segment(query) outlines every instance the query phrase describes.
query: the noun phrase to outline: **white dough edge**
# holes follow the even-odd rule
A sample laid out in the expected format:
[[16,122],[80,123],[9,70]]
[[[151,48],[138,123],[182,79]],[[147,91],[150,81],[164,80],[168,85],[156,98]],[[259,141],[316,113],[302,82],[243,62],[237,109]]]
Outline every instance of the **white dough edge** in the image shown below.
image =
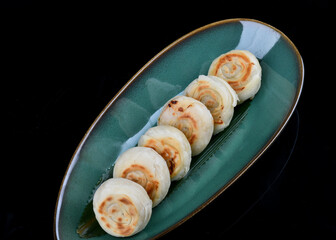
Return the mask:
[[249,58],[254,65],[253,66],[251,71],[251,75],[246,86],[244,90],[239,93],[238,94],[239,99],[239,103],[241,103],[248,99],[253,99],[259,90],[261,86],[262,69],[258,60],[250,51],[244,50],[231,50],[234,51],[240,51],[245,53]]

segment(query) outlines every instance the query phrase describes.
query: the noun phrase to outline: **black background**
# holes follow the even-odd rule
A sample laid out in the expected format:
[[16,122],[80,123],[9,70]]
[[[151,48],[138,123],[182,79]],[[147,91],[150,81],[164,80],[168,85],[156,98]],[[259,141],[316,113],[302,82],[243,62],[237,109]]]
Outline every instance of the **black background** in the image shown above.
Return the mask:
[[246,174],[203,210],[162,238],[166,239],[179,239],[182,235],[210,239],[240,239],[244,237],[275,238],[292,236],[308,239],[336,239],[335,177],[336,163],[333,154],[334,114],[333,73],[335,62],[329,57],[334,46],[334,34],[330,1],[275,1],[193,2],[189,4],[182,2],[116,2],[111,5],[73,4],[75,3],[20,1],[1,1],[1,60],[2,130],[2,136],[0,232],[0,239],[52,239],[54,211],[60,185],[72,155],[87,130],[100,112],[121,87],[146,63],[167,45],[193,30],[214,21],[239,17],[256,19],[276,27],[288,36],[297,47],[304,61],[305,73],[304,87],[296,110],[283,132],[275,142]]

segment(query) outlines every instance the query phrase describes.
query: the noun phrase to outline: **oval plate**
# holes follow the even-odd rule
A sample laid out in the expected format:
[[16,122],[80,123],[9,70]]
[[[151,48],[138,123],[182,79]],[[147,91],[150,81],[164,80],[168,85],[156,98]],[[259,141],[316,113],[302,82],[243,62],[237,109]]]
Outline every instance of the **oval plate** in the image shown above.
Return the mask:
[[[210,24],[193,31],[174,42],[159,53],[134,75],[107,105],[91,126],[77,148],[71,160],[61,185],[55,211],[54,228],[54,236],[58,239],[80,239],[76,231],[81,215],[98,181],[113,164],[120,153],[136,145],[139,138],[149,127],[155,125],[160,109],[169,99],[178,94],[193,80],[201,74],[206,74],[211,63],[217,56],[233,49],[249,50],[259,59],[262,69],[262,84],[260,90],[249,106],[247,113],[237,126],[234,131],[206,161],[202,162],[200,167],[192,169],[188,176],[179,181],[161,204],[154,208],[150,222],[144,230],[131,238],[134,239],[146,239],[160,236],[182,223],[208,204],[236,180],[257,160],[276,138],[287,123],[297,104],[303,85],[303,61],[296,47],[282,32],[267,24],[252,19],[229,19]],[[98,239],[114,239],[109,235],[103,235]]]

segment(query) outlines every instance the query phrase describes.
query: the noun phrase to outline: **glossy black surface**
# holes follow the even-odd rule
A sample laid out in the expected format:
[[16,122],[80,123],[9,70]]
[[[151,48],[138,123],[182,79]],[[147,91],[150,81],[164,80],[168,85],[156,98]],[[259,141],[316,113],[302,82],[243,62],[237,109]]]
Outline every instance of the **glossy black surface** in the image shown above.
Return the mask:
[[5,1],[1,3],[1,56],[2,60],[1,69],[2,117],[5,121],[2,125],[3,133],[1,178],[2,198],[0,212],[0,239],[53,239],[53,216],[59,188],[64,174],[72,155],[83,136],[101,110],[126,82],[148,61],[166,46],[185,34],[199,27],[218,20],[240,17],[252,18],[268,23],[285,33],[296,45],[304,61],[305,77],[303,91],[296,110],[280,136],[266,152],[246,174],[215,200],[192,218],[168,234],[162,239],[180,239],[182,235],[207,239],[240,239],[244,237],[257,237],[263,239],[294,236],[300,239],[336,239],[336,199],[334,194],[336,187],[334,147],[334,98],[332,90],[334,63],[328,60],[334,45],[331,7],[329,1],[287,1],[238,3],[242,10],[238,10],[236,2],[200,3],[191,5],[182,5],[171,2],[150,4],[126,2],[93,10],[91,5],[82,6],[57,3],[40,3],[29,1]]

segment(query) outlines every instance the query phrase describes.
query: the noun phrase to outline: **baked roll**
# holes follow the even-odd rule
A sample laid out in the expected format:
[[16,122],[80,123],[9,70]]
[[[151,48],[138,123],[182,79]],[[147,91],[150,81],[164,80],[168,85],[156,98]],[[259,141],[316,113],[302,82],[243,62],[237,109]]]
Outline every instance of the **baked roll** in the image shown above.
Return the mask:
[[103,183],[97,190],[94,195],[93,202],[93,209],[97,220],[100,225],[108,234],[119,237],[125,237],[134,235],[145,228],[149,221],[152,213],[152,202],[143,188],[138,184],[127,179],[117,178],[111,178]]
[[119,156],[115,163],[113,171],[113,178],[126,178],[135,182],[141,185],[146,191],[149,197],[153,203],[153,207],[157,206],[164,198],[167,194],[171,183],[170,178],[170,174],[166,162],[157,152],[150,148],[144,147],[134,147],[127,150]]
[[144,147],[148,147],[153,149],[161,155],[165,159],[170,173],[170,177],[172,181],[181,179],[186,175],[189,170],[190,166],[191,158],[191,148],[189,143],[187,139],[183,133],[178,129],[174,127],[166,125],[162,125],[160,126],[152,127],[139,139],[138,146]]
[[251,52],[244,50],[233,50],[229,52],[221,55],[213,61],[209,69],[208,75],[211,75],[219,77],[223,79],[230,84],[230,85],[236,92],[239,98],[239,103],[241,103],[248,99],[253,99],[255,95],[258,91],[261,85],[261,67],[257,59]]
[[208,76],[200,75],[197,79],[191,82],[185,90],[184,93],[186,96],[191,97],[203,103],[210,111],[213,117],[214,121],[214,135],[225,129],[230,123],[234,113],[234,108],[237,104],[238,97],[235,91],[231,87],[228,83],[217,77],[213,76]]
[[213,134],[214,125],[212,116],[210,112],[203,103],[192,98],[185,96],[176,96],[167,102],[164,106],[158,119],[158,125],[169,125],[177,128],[183,132],[187,138],[191,146],[192,156],[199,155],[197,154],[201,153],[208,144]]

